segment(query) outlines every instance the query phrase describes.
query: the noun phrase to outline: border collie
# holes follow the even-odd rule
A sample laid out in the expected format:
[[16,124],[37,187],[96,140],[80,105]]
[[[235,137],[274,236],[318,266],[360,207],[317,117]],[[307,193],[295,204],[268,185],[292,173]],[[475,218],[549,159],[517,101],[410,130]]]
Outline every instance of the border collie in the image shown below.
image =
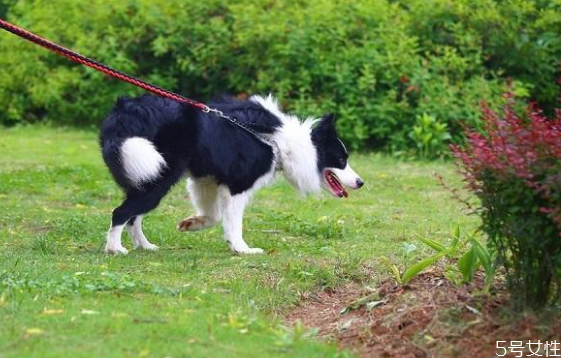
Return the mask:
[[114,210],[105,248],[106,253],[128,254],[121,242],[122,231],[126,228],[132,239],[134,248],[157,250],[157,246],[149,242],[142,230],[142,217],[155,208],[173,185],[186,175],[188,191],[197,213],[181,221],[177,228],[181,231],[196,231],[213,226],[222,221],[225,239],[233,253],[244,254],[264,253],[262,249],[249,247],[242,237],[242,223],[244,210],[253,192],[273,181],[277,172],[281,172],[291,185],[303,194],[319,192],[322,187],[337,197],[347,197],[346,187],[358,190],[364,183],[347,162],[348,152],[336,133],[334,115],[327,115],[318,120],[308,119],[302,122],[294,116],[281,112],[278,103],[271,97],[254,96],[244,101],[224,97],[209,104],[247,126],[274,144],[273,148],[260,140],[253,134],[211,113],[206,113],[175,101],[147,95],[136,98],[121,98],[103,123],[100,139],[103,158],[115,180],[125,193],[125,200]]

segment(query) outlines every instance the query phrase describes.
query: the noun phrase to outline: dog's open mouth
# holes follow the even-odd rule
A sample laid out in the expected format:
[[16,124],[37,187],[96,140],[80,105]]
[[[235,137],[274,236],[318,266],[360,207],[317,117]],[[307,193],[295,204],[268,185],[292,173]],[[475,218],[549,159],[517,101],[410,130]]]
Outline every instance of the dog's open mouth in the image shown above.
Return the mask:
[[344,188],[339,179],[332,171],[328,170],[326,170],[324,174],[325,179],[330,189],[334,195],[340,197],[340,198],[344,197],[348,197],[348,193],[347,192]]

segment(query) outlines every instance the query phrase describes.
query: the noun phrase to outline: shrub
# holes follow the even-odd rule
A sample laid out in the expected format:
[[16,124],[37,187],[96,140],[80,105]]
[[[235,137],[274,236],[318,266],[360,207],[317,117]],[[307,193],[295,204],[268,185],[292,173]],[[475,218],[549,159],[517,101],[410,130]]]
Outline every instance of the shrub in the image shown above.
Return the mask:
[[435,118],[426,114],[417,117],[417,121],[409,135],[416,145],[419,155],[421,159],[440,157],[444,155],[447,141],[451,140],[451,136],[448,131],[446,123],[441,123]]
[[463,147],[453,146],[452,150],[468,187],[481,201],[480,213],[484,231],[488,234],[492,248],[496,251],[501,264],[506,270],[508,286],[518,307],[532,307],[539,308],[546,304],[558,302],[561,298],[561,111],[557,111],[555,118],[549,119],[534,106],[530,106],[525,116],[517,115],[514,106],[513,94],[509,94],[504,112],[500,114],[483,106],[483,116],[484,128],[483,133],[465,128],[467,142]]
[[[561,56],[561,17],[557,16],[561,5],[560,1],[522,0],[370,0],[344,1],[322,0],[277,1],[261,0],[144,0],[116,1],[32,0],[26,1],[0,0],[0,14],[7,12],[8,19],[55,41],[124,71],[183,94],[203,100],[216,93],[227,92],[244,95],[253,92],[274,92],[288,109],[304,116],[319,116],[326,112],[337,112],[340,135],[354,148],[373,148],[405,153],[416,150],[418,143],[409,136],[419,117],[425,114],[446,125],[453,141],[461,139],[459,121],[477,125],[480,98],[485,98],[493,109],[499,107],[507,76],[513,78],[517,94],[534,98],[550,108],[556,97],[551,84],[558,74],[557,61]],[[141,93],[132,87],[71,63],[2,31],[0,42],[0,122],[8,124],[46,120],[62,124],[90,125],[99,123],[117,96]],[[441,137],[440,147],[448,140]]]

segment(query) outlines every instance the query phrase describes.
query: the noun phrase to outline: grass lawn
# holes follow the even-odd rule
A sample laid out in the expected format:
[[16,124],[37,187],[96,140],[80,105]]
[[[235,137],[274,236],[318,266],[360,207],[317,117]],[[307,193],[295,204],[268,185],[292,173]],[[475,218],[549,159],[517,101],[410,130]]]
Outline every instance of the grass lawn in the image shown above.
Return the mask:
[[[245,217],[244,236],[249,245],[264,248],[269,254],[258,256],[231,256],[219,227],[197,233],[181,233],[175,230],[176,223],[192,212],[183,184],[176,186],[157,209],[144,220],[147,238],[161,247],[157,253],[132,251],[126,256],[106,256],[102,251],[112,209],[120,203],[121,194],[102,162],[95,132],[54,129],[36,126],[0,130],[0,357],[122,357],[206,357],[210,356],[269,357],[315,357],[348,356],[333,345],[312,339],[314,333],[302,328],[289,329],[283,326],[283,316],[295,306],[304,293],[342,285],[350,281],[374,284],[389,274],[378,258],[385,255],[399,262],[405,243],[415,242],[416,233],[445,242],[457,223],[468,231],[477,225],[477,218],[464,215],[459,204],[435,181],[434,172],[443,175],[452,186],[461,186],[451,163],[406,163],[375,154],[350,156],[353,166],[366,182],[364,189],[351,192],[347,200],[327,196],[301,198],[283,179],[257,194]],[[125,233],[123,242],[130,250],[131,244]],[[415,254],[424,256],[421,247]]]

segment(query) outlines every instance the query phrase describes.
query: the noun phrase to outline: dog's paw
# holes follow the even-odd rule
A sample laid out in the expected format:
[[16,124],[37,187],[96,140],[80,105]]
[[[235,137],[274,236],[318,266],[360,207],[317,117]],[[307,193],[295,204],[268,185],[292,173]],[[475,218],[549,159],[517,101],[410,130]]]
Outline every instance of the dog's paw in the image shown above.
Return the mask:
[[117,246],[119,247],[106,247],[105,249],[105,253],[109,254],[118,255],[126,255],[128,254],[128,250],[125,248],[121,246]]
[[155,251],[159,250],[159,247],[157,245],[150,243],[144,245],[140,245],[134,248],[139,249],[151,251]]
[[197,231],[202,229],[205,228],[205,219],[204,217],[196,216],[192,216],[190,217],[185,219],[178,223],[177,228],[178,231]]
[[246,247],[248,248],[238,249],[233,249],[232,251],[237,254],[243,255],[250,254],[248,255],[255,254],[264,254],[265,252],[263,249],[259,248],[252,248]]

